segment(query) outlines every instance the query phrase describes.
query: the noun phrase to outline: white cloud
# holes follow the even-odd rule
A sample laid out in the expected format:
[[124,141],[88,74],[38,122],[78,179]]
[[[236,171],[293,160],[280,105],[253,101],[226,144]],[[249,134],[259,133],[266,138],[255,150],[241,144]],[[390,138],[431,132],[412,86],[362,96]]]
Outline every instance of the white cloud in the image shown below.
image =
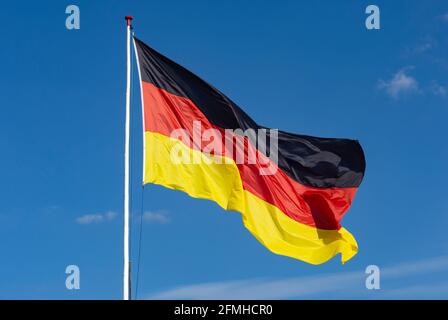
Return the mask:
[[117,216],[118,214],[117,213],[112,211],[109,211],[103,215],[106,220],[114,220]]
[[165,224],[169,222],[170,222],[170,220],[166,212],[162,211],[145,211],[143,215],[143,219],[145,222],[154,223]]
[[107,211],[109,212],[103,213],[88,214],[78,217],[76,220],[77,223],[82,224],[100,223],[101,222],[114,220],[117,216],[117,213],[112,211]]
[[402,287],[395,289],[388,290],[381,293],[381,298],[402,299],[416,299],[414,298],[423,299],[446,299],[448,292],[448,282],[441,282],[443,283],[424,284],[408,286]]
[[269,299],[287,299],[293,297],[305,297],[324,292],[338,291],[342,288],[351,288],[356,287],[356,284],[364,284],[364,272],[349,272],[342,274],[330,274],[318,276],[301,277],[277,280],[267,279],[258,279],[208,283],[189,285],[175,288],[150,296],[149,299],[226,299],[248,300]]
[[408,50],[408,53],[411,54],[418,55],[423,54],[437,47],[438,43],[436,39],[430,36],[426,36],[426,37],[420,40],[412,49]]
[[408,69],[402,69],[397,72],[391,79],[386,81],[382,80],[379,81],[379,88],[385,90],[387,94],[396,99],[403,95],[419,91],[419,86],[417,80],[411,76],[407,74]]
[[[343,295],[355,293],[359,296],[373,294],[377,297],[387,297],[388,295],[398,298],[402,289],[403,296],[419,297],[418,285],[389,290],[383,289],[373,292],[364,287],[366,275],[363,270],[349,272],[291,278],[278,280],[268,279],[253,279],[195,284],[178,287],[151,295],[147,299],[256,299],[278,299],[305,298],[324,293]],[[381,276],[381,281],[390,280],[438,272],[446,271],[448,267],[448,256],[444,256],[415,262],[401,263],[388,267],[380,268]],[[431,288],[435,288],[439,291],[444,290],[448,295],[448,286],[435,286],[426,283],[422,288],[426,288],[425,295],[430,294]]]
[[[109,211],[104,213],[100,213],[86,214],[76,218],[76,222],[83,225],[96,223],[100,223],[108,221],[111,221],[116,219],[118,215],[115,211]],[[143,221],[150,223],[154,223],[165,224],[170,222],[169,216],[166,212],[162,211],[147,211],[143,213]]]
[[416,46],[414,50],[416,54],[417,53],[418,54],[426,52],[433,48],[433,44],[430,42],[425,42]]
[[434,82],[431,87],[431,91],[436,95],[442,97],[447,97],[448,95],[448,86],[444,86],[436,82]]

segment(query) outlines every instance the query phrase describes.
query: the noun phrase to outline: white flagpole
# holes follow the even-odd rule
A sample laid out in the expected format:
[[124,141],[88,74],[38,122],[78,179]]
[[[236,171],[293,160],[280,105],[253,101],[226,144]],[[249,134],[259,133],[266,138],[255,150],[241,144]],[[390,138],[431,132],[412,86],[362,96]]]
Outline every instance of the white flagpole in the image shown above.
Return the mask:
[[126,89],[126,104],[125,127],[125,151],[124,158],[125,162],[124,179],[124,260],[123,283],[123,300],[130,300],[130,270],[129,247],[129,160],[130,138],[130,92],[131,70],[131,42],[131,26],[132,16],[127,16],[125,17],[127,24],[127,69],[126,76],[127,80]]

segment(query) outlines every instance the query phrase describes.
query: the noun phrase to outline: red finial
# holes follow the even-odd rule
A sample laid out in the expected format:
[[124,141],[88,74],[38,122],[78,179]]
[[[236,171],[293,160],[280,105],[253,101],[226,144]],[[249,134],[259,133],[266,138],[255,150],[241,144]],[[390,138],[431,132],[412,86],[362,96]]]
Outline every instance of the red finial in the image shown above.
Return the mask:
[[132,16],[125,16],[125,20],[127,21],[127,26],[130,26],[131,24],[131,20],[132,22],[133,18]]

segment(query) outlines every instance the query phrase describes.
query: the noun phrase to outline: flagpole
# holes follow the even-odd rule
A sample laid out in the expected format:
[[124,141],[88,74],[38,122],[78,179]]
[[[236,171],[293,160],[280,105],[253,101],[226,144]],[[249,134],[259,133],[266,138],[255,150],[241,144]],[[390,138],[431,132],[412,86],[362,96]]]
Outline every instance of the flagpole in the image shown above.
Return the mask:
[[127,64],[126,77],[127,81],[126,86],[126,103],[125,126],[125,150],[124,159],[125,163],[124,178],[124,248],[123,293],[123,300],[130,300],[130,270],[129,247],[129,160],[130,138],[130,92],[131,70],[131,42],[131,22],[133,18],[130,16],[126,16],[125,18],[127,25]]

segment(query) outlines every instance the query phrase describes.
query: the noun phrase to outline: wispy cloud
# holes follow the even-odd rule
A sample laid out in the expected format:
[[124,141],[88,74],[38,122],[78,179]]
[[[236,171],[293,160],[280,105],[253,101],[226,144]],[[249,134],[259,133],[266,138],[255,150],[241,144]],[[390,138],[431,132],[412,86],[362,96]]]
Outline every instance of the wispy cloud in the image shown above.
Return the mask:
[[402,299],[446,299],[448,292],[448,282],[441,282],[443,283],[422,284],[418,285],[406,286],[381,292],[381,298]]
[[438,47],[438,42],[434,37],[430,36],[426,36],[418,41],[417,44],[410,48],[406,49],[408,55],[420,55],[428,52]]
[[411,68],[404,68],[395,73],[393,77],[389,80],[380,80],[378,87],[383,90],[389,95],[393,98],[396,99],[404,95],[417,92],[419,91],[419,85],[416,79],[410,75],[408,73]]
[[442,85],[437,82],[433,82],[431,86],[431,91],[436,95],[442,97],[447,97],[448,95],[448,86],[446,86]]
[[[364,289],[366,275],[363,270],[349,272],[325,274],[317,276],[312,276],[283,279],[256,279],[203,283],[177,287],[169,290],[150,295],[148,299],[274,299],[305,298],[324,293],[349,294],[366,295],[373,292]],[[444,256],[421,261],[402,263],[387,267],[381,268],[381,281],[395,279],[444,271],[448,270],[448,256]],[[399,297],[401,289],[403,296],[419,296],[419,289],[424,290],[426,295],[430,294],[432,289],[437,289],[438,293],[442,291],[448,294],[448,285],[430,285],[406,287],[390,290],[374,291],[377,296],[385,297],[389,296]]]
[[[84,225],[105,222],[115,220],[118,215],[116,212],[112,211],[107,211],[109,212],[101,213],[86,214],[76,218],[76,223]],[[170,219],[168,213],[164,211],[147,211],[143,213],[142,221],[150,223],[154,223],[165,224],[170,222]]]
[[175,288],[150,296],[149,299],[236,299],[240,300],[265,299],[285,299],[293,297],[304,297],[313,295],[324,292],[339,291],[343,288],[352,288],[358,284],[363,284],[364,272],[350,272],[343,274],[330,274],[318,276],[302,277],[292,278],[279,280],[267,279],[258,279],[207,283],[190,285]]
[[145,211],[143,215],[143,221],[150,223],[154,223],[165,224],[171,221],[167,213],[163,211]]
[[112,211],[107,211],[109,212],[104,213],[86,214],[77,218],[76,221],[77,223],[85,225],[88,224],[96,223],[100,223],[105,221],[109,221],[113,220],[117,217],[117,213]]

